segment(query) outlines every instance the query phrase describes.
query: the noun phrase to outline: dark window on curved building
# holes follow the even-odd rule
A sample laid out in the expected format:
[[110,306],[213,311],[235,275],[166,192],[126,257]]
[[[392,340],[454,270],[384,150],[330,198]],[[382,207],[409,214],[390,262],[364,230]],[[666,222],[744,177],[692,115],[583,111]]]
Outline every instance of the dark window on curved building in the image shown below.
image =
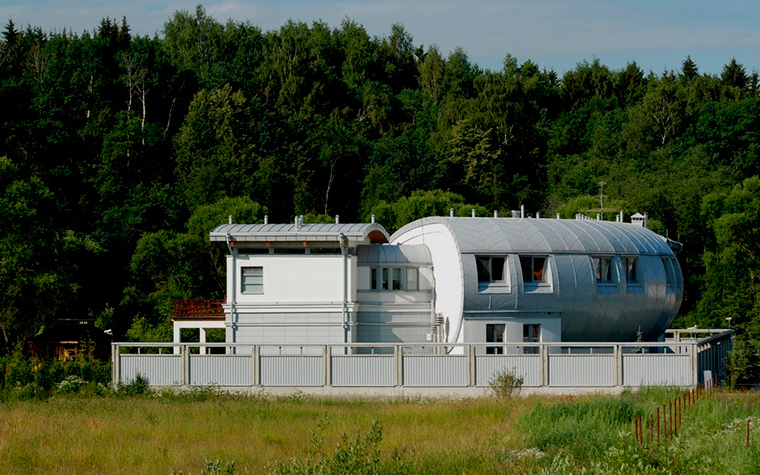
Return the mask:
[[613,282],[612,261],[612,257],[592,257],[594,266],[597,282]]
[[476,264],[478,276],[478,282],[499,282],[504,281],[504,257],[499,256],[495,257],[487,256],[476,256]]
[[628,283],[638,283],[637,268],[637,258],[625,258],[624,261],[626,269],[626,279]]
[[524,282],[535,282],[537,283],[546,282],[546,274],[545,270],[546,264],[546,257],[540,256],[520,256],[520,261]]

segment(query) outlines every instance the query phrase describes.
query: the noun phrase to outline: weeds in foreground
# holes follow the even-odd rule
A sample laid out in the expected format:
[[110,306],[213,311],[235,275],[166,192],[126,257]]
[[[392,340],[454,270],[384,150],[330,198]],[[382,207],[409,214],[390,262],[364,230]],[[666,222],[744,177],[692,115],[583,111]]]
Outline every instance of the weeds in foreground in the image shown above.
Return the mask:
[[523,386],[524,378],[516,375],[514,369],[513,371],[501,370],[489,381],[489,386],[491,390],[497,398],[509,398],[518,394]]

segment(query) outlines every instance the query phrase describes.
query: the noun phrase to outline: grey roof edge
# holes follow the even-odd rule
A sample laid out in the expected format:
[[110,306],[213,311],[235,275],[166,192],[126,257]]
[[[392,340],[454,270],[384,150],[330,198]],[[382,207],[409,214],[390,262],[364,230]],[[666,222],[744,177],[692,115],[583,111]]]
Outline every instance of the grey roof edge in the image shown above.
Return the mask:
[[[588,226],[596,228],[608,240],[604,228],[614,228],[628,235],[632,245],[638,244],[649,249],[629,249],[621,253],[632,253],[644,255],[651,255],[674,254],[674,245],[670,242],[671,240],[652,231],[633,224],[608,221],[598,221],[594,220],[580,221],[569,219],[558,220],[549,218],[540,219],[536,218],[505,218],[479,217],[475,218],[463,217],[427,217],[409,223],[398,230],[390,236],[390,242],[395,242],[406,233],[417,228],[434,224],[440,224],[444,226],[451,232],[461,252],[459,242],[460,238],[457,234],[456,228],[451,224],[453,220],[492,220],[504,223],[512,221],[523,221],[527,222],[540,221],[545,224],[557,222],[574,226]],[[575,250],[556,250],[555,253],[576,253],[581,251]],[[611,250],[603,251],[588,250],[591,252],[611,252]],[[650,248],[657,243],[657,248]]]
[[316,224],[303,224],[298,229],[292,224],[223,224],[217,227],[208,234],[211,242],[225,242],[228,235],[238,242],[257,242],[268,241],[275,242],[316,241],[321,242],[330,241],[338,241],[341,233],[352,243],[369,244],[390,242],[388,233],[382,225],[375,223]]

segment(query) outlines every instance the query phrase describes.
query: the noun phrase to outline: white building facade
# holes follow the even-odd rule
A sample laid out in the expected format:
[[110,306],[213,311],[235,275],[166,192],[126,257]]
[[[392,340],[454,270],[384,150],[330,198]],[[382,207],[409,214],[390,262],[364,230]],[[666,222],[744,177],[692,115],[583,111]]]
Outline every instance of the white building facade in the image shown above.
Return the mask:
[[531,343],[546,342],[654,341],[660,337],[677,314],[683,295],[683,278],[669,240],[633,223],[524,218],[472,218],[432,217],[412,222],[391,236],[378,224],[307,224],[221,225],[210,234],[211,240],[227,244],[227,298],[224,306],[227,343],[320,345],[350,343],[495,343],[484,351],[500,353],[499,343],[526,343],[519,351],[531,353]]

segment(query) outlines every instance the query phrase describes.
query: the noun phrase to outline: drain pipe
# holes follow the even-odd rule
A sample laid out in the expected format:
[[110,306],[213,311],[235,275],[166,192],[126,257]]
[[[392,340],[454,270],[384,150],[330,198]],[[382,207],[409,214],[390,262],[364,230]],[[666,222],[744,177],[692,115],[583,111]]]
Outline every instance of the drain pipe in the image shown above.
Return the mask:
[[[233,248],[236,240],[228,232],[225,237],[225,241],[231,258],[230,272],[231,290],[228,294],[230,297],[230,330],[232,343],[236,342],[235,326],[236,318],[236,294],[237,290],[236,283],[236,252]],[[236,348],[232,347],[232,353],[236,354]],[[227,339],[225,335],[225,340]]]
[[[344,343],[349,343],[348,339],[350,330],[349,327],[348,304],[348,278],[347,274],[348,268],[348,240],[343,233],[339,233],[339,243],[343,259],[343,295],[342,314],[344,333]],[[343,351],[347,351],[346,347]]]

